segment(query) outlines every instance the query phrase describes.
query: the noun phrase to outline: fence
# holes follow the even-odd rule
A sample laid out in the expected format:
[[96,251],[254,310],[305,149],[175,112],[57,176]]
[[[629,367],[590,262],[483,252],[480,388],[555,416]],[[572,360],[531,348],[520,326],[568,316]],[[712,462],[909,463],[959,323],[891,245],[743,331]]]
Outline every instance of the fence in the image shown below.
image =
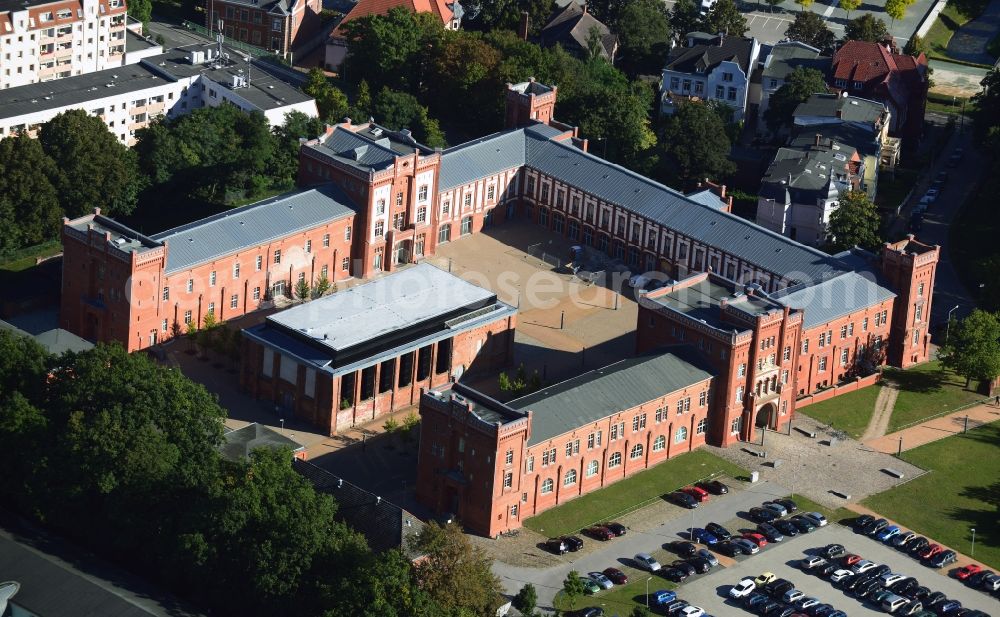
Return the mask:
[[858,377],[854,381],[843,384],[839,384],[817,393],[807,395],[797,400],[795,405],[796,409],[800,409],[809,405],[827,400],[836,396],[858,390],[862,388],[872,386],[881,380],[881,373],[875,373],[864,377]]
[[[893,432],[897,432],[907,428],[921,424],[931,420],[935,419],[983,404],[987,403],[990,399],[990,397],[978,400],[929,416],[901,426],[896,428]],[[971,421],[969,428],[975,428],[989,422]]]
[[546,252],[542,248],[542,243],[536,243],[526,248],[526,253],[531,256],[554,268],[559,268],[564,265],[564,261],[554,254]]

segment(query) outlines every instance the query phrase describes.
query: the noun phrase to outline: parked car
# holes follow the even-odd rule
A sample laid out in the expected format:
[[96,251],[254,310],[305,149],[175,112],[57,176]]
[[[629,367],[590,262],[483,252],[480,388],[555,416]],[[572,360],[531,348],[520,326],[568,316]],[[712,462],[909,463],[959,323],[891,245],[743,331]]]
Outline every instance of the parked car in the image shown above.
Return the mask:
[[693,528],[690,533],[692,540],[709,546],[714,545],[720,540],[717,537],[705,529],[699,528]]
[[897,534],[899,533],[900,529],[897,525],[889,525],[877,533],[874,537],[878,540],[884,542],[889,540]]
[[587,607],[567,614],[572,617],[603,617],[605,613],[602,607]]
[[769,542],[781,542],[784,538],[784,536],[777,528],[770,524],[766,523],[761,523],[757,525],[757,531],[766,537]]
[[815,512],[808,512],[801,515],[804,518],[815,525],[817,527],[821,527],[825,526],[829,523],[826,518],[822,513],[813,511]]
[[720,540],[724,541],[729,539],[734,535],[724,527],[714,522],[711,522],[707,524],[705,529],[714,535]]
[[763,572],[754,579],[754,582],[757,587],[763,587],[773,581],[777,578],[775,574],[771,572]]
[[939,552],[928,560],[929,565],[935,568],[940,568],[953,563],[957,560],[957,554],[951,550],[947,550]]
[[772,511],[776,513],[780,518],[788,514],[787,510],[782,504],[772,501],[768,501],[763,503],[762,502],[762,507]]
[[674,591],[666,590],[658,590],[650,594],[651,605],[661,606],[675,600],[677,596]]
[[753,579],[745,578],[740,581],[731,587],[729,591],[729,597],[736,599],[746,597],[756,589],[756,585]]
[[597,593],[601,591],[602,587],[596,582],[590,578],[583,578],[583,584],[585,593],[592,595]]
[[707,491],[699,487],[695,486],[690,486],[682,489],[681,490],[699,502],[707,502],[709,499],[709,495]]
[[611,579],[601,572],[594,572],[589,572],[588,577],[602,588],[605,589],[610,589],[615,585]]
[[866,514],[862,514],[854,519],[852,525],[855,531],[864,533],[867,527],[875,522],[875,517]]
[[1000,590],[1000,576],[996,575],[992,573],[988,573],[987,576],[983,577],[982,582],[978,585],[983,589],[989,591],[996,591]]
[[817,526],[809,519],[801,515],[796,515],[788,519],[803,533],[809,533],[815,530]]
[[792,513],[796,512],[798,509],[796,502],[789,498],[780,498],[772,500],[780,504],[786,508],[787,512]]
[[930,594],[923,600],[925,607],[930,608],[936,605],[944,602],[948,599],[946,595],[942,592],[934,592]]
[[820,604],[820,602],[817,598],[813,597],[804,596],[795,601],[796,607],[801,610],[804,610],[816,605]]
[[866,528],[865,533],[868,535],[875,535],[889,524],[887,520],[883,518],[881,518],[874,521]]
[[756,591],[743,598],[743,603],[746,608],[751,611],[755,611],[765,605],[770,599],[768,595],[760,591]]
[[769,523],[780,517],[779,515],[772,510],[760,507],[754,507],[749,510],[748,515],[751,520],[757,523]]
[[846,554],[841,559],[841,564],[846,567],[849,567],[854,565],[862,560],[862,556],[855,554]]
[[586,533],[596,539],[604,541],[613,539],[615,536],[613,532],[606,527],[600,525],[596,525],[587,529]]
[[702,617],[705,615],[705,611],[701,608],[693,605],[689,605],[681,609],[678,614],[681,617]]
[[690,495],[682,491],[674,491],[668,495],[668,499],[678,505],[691,509],[698,507],[698,502]]
[[834,559],[839,558],[846,554],[846,550],[844,546],[840,544],[830,544],[820,549],[819,554],[827,559]]
[[995,574],[988,570],[980,570],[980,571],[970,576],[965,582],[969,585],[975,588],[984,588],[984,584],[989,579],[995,576]]
[[686,560],[687,563],[694,567],[697,573],[706,573],[711,570],[712,564],[706,559],[700,556],[696,556]]
[[794,588],[788,590],[781,595],[781,600],[786,603],[793,603],[801,598],[806,597],[804,593],[798,590]]
[[660,574],[669,581],[676,583],[684,582],[689,576],[686,570],[682,570],[672,567],[668,567],[668,568],[660,570]]
[[938,615],[948,615],[952,614],[956,612],[963,607],[960,601],[954,600],[948,600],[942,604],[937,609]]
[[725,542],[721,542],[714,546],[714,550],[728,557],[734,557],[737,555],[742,553],[742,549],[736,545],[731,541],[727,541]]
[[584,543],[582,539],[577,536],[573,535],[565,536],[561,538],[565,544],[567,549],[571,552],[575,552],[579,550],[583,547]]
[[955,573],[957,579],[965,581],[975,574],[982,571],[982,567],[977,564],[970,564],[958,569]]
[[869,560],[861,560],[854,565],[852,569],[856,575],[864,574],[864,573],[877,567],[879,565]]
[[639,564],[642,568],[651,572],[656,572],[662,568],[661,564],[653,557],[647,553],[639,553],[634,556],[634,561]]
[[836,570],[840,569],[837,564],[829,562],[825,564],[817,567],[812,570],[812,573],[819,577],[826,578],[833,574]]
[[678,614],[680,610],[689,605],[687,602],[679,599],[677,599],[667,604],[665,611],[667,615],[674,615]]
[[697,573],[696,568],[691,564],[685,560],[675,560],[671,565],[672,568],[678,569],[684,571],[689,577]]
[[935,182],[947,182],[949,175],[947,171],[942,170],[938,172],[935,176]]
[[729,490],[728,486],[720,481],[716,480],[709,481],[705,481],[697,483],[696,486],[705,490],[714,495],[721,495],[728,494]]
[[798,527],[790,521],[782,519],[783,520],[776,520],[771,523],[776,528],[783,534],[788,537],[795,537],[800,533]]
[[604,570],[603,574],[615,584],[620,585],[628,584],[628,578],[626,574],[617,568],[609,567]]
[[881,580],[883,587],[890,588],[896,584],[910,577],[901,574],[889,572],[881,576]]
[[615,522],[605,522],[600,525],[603,526],[610,530],[616,537],[624,536],[627,532],[627,528],[623,525],[619,523]]
[[802,559],[799,564],[800,568],[807,571],[819,566],[827,564],[827,560],[821,557],[817,556],[809,556]]
[[906,547],[906,551],[913,555],[917,555],[918,553],[929,545],[929,541],[923,537],[917,537],[907,543]]
[[832,574],[830,578],[831,582],[835,584],[840,583],[846,579],[855,575],[850,570],[842,569],[838,569]]
[[896,547],[899,548],[905,547],[909,542],[917,537],[914,531],[906,531],[905,532],[901,532],[891,539],[892,544]]
[[907,577],[902,580],[892,585],[890,588],[893,592],[906,597],[913,597],[913,592],[920,586],[918,581],[911,577]]
[[925,199],[929,199],[933,203],[938,197],[940,192],[938,188],[930,187],[925,193],[923,197]]
[[698,546],[690,542],[684,541],[674,541],[669,544],[670,549],[682,557],[690,557],[696,554],[698,550]]
[[744,538],[739,538],[731,541],[734,545],[738,546],[742,553],[748,555],[756,555],[759,551],[759,547],[752,542]]
[[706,549],[699,549],[697,556],[702,558],[709,562],[712,568],[719,565],[718,558],[710,551]]
[[770,594],[774,598],[780,598],[788,591],[794,588],[794,584],[785,579],[779,578],[772,581],[765,586],[765,591]]
[[923,605],[919,600],[911,599],[895,613],[898,615],[907,616],[916,615],[923,611]]
[[544,543],[546,549],[555,554],[560,555],[567,553],[567,547],[562,538],[551,538]]
[[762,548],[768,544],[766,537],[759,533],[747,532],[742,535],[743,538],[752,542],[760,548]]
[[935,543],[928,545],[917,553],[917,556],[922,559],[930,559],[942,551],[944,549],[939,545]]

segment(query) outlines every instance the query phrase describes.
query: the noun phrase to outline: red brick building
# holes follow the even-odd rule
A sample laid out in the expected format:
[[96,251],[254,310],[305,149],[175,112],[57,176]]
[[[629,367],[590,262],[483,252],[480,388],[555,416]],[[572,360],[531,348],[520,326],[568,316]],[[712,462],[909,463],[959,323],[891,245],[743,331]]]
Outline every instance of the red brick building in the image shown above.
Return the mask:
[[221,30],[226,37],[268,50],[283,56],[316,37],[320,32],[320,14],[322,7],[322,0],[206,0],[206,27],[213,31]]
[[496,295],[430,265],[422,264],[269,316],[263,324],[245,329],[240,384],[255,397],[275,401],[276,405],[332,434],[417,403],[421,391],[447,384],[467,373],[473,374],[496,369],[510,363],[517,310],[497,299]]
[[831,73],[832,87],[837,93],[846,92],[852,95],[885,103],[890,111],[891,123],[889,129],[893,136],[915,141],[919,139],[922,133],[927,94],[929,86],[928,62],[923,52],[916,56],[896,53],[895,49],[884,43],[851,40],[846,42],[834,54]]
[[522,520],[583,494],[605,486],[705,443],[713,401],[713,376],[689,348],[679,347],[614,363],[504,404],[460,383],[427,392],[421,398],[421,435],[416,493],[419,501],[436,512],[456,514],[465,526],[488,537],[521,526]]

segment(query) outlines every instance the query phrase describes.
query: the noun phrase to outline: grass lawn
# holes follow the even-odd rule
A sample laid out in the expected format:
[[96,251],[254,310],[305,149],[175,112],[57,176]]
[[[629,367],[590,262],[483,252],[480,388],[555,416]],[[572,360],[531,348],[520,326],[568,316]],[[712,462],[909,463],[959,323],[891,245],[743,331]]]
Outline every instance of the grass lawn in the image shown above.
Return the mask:
[[8,261],[0,264],[0,271],[11,272],[19,272],[34,266],[37,258],[53,256],[61,252],[62,248],[60,240],[54,240],[40,244],[25,248],[15,252]]
[[835,397],[831,399],[810,405],[803,408],[801,413],[849,434],[853,438],[859,438],[866,428],[873,413],[876,399],[882,387],[876,385]]
[[981,15],[989,0],[951,0],[932,25],[924,39],[930,49],[930,56],[939,56],[947,59],[947,46],[954,33],[964,24]]
[[[560,591],[554,601],[555,608],[562,611],[577,610],[583,608],[595,606],[603,608],[606,615],[620,615],[624,617],[630,614],[634,607],[640,605],[645,606],[646,600],[646,580],[651,575],[645,574],[631,580],[627,585],[616,586],[609,590],[603,590],[597,594],[578,597],[572,601]],[[673,590],[677,588],[676,584],[665,580],[661,577],[653,575],[648,588],[651,593],[660,590]]]
[[985,398],[982,394],[965,389],[965,379],[948,370],[943,369],[939,361],[932,361],[904,371],[895,369],[887,368],[883,376],[899,385],[900,391],[889,423],[888,432],[893,432],[905,426],[979,400]]
[[830,523],[838,523],[851,521],[858,515],[852,511],[844,508],[831,509],[825,506],[823,506],[800,494],[793,494],[789,497],[795,502],[799,509],[798,513],[815,511],[822,513]]
[[864,505],[920,533],[925,534],[965,554],[971,551],[971,529],[976,528],[975,558],[995,568],[1000,568],[1000,528],[997,524],[997,508],[1000,501],[1000,423],[994,423],[970,431],[966,434],[949,437],[903,453],[902,458],[931,472],[907,483],[864,500]]
[[644,506],[681,487],[708,476],[727,475],[731,477],[746,475],[746,471],[706,451],[696,450],[672,459],[594,492],[581,496],[524,521],[525,527],[548,536],[557,536],[576,532],[594,523],[616,517]]

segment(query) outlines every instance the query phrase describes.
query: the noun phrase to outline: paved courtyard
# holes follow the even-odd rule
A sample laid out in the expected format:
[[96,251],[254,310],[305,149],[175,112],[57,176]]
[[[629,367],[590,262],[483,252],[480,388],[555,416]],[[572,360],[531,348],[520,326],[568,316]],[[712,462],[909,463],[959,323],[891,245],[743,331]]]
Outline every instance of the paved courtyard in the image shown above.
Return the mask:
[[[808,406],[792,421],[793,427],[789,435],[768,430],[764,437],[764,444],[743,444],[728,448],[708,447],[714,454],[752,471],[758,471],[762,479],[775,482],[828,507],[836,508],[886,490],[924,473],[921,469],[887,454],[873,450],[855,440],[844,437],[832,440],[833,434],[826,426],[802,414],[808,412]],[[898,479],[882,471],[887,468],[901,472],[905,478]],[[757,457],[750,452],[766,451],[766,458]],[[817,434],[814,439],[796,429]],[[847,500],[833,492],[851,496]]]

